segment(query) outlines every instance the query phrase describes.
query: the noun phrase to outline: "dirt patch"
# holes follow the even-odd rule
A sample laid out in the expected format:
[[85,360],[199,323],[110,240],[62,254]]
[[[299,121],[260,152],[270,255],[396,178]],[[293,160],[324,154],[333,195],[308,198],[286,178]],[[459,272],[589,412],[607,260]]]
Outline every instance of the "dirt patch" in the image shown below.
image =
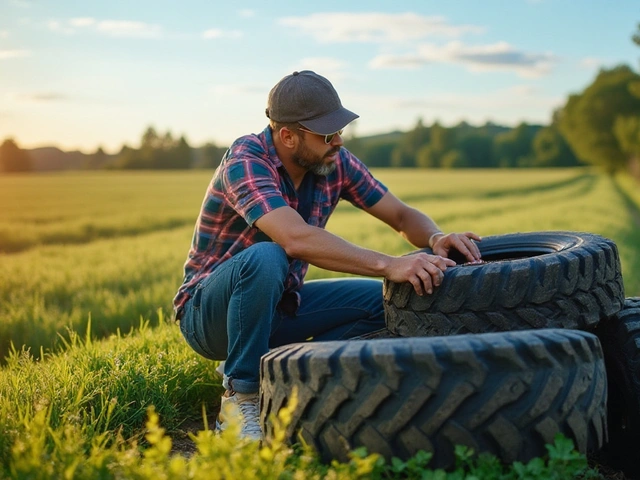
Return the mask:
[[[188,420],[184,422],[178,430],[171,435],[172,443],[171,454],[179,454],[185,457],[191,457],[196,451],[196,446],[189,434],[197,435],[197,433],[205,429],[205,422],[201,419],[195,420]],[[209,429],[214,429],[218,411],[208,416],[207,421]]]

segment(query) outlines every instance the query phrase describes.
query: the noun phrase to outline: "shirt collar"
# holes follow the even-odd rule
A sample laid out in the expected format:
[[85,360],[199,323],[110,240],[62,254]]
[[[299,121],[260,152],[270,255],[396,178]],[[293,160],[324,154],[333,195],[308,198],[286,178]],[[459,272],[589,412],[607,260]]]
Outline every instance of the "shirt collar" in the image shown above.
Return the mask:
[[269,159],[273,164],[276,168],[283,167],[282,162],[278,156],[276,150],[273,140],[273,133],[271,127],[267,126],[262,132],[264,136],[268,155]]

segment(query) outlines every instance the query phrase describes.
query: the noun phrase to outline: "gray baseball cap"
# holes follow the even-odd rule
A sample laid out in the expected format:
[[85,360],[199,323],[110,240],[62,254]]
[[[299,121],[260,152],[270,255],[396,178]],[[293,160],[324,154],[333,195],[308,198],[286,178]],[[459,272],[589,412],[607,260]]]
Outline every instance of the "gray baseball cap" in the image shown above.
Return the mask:
[[308,70],[294,72],[282,78],[270,91],[266,111],[267,117],[275,121],[283,123],[293,123],[297,122],[316,133],[327,135],[338,131],[360,116],[343,107],[336,91],[330,82],[324,77]]

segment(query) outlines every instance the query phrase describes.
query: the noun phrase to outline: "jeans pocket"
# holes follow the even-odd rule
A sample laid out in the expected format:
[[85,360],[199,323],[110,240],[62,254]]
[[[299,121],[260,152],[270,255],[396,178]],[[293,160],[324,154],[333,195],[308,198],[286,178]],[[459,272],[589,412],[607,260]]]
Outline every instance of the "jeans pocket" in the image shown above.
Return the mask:
[[201,317],[200,304],[195,305],[196,295],[185,304],[185,310],[180,322],[180,330],[188,345],[198,354],[208,359],[217,360],[214,356],[203,344],[198,338],[196,330],[197,325],[202,321]]

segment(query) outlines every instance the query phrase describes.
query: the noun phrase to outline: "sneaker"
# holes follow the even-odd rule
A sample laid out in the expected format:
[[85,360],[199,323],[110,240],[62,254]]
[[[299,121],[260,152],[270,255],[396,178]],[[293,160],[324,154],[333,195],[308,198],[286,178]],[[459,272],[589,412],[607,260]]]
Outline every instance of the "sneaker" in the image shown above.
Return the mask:
[[215,369],[215,370],[220,377],[223,377],[224,375],[224,371],[225,361],[220,361],[218,365]]
[[259,420],[259,393],[244,394],[236,392],[231,393],[228,391],[222,396],[220,413],[216,422],[216,429],[221,431],[226,429],[228,419],[241,415],[241,426],[240,438],[254,440],[262,440],[263,437]]

